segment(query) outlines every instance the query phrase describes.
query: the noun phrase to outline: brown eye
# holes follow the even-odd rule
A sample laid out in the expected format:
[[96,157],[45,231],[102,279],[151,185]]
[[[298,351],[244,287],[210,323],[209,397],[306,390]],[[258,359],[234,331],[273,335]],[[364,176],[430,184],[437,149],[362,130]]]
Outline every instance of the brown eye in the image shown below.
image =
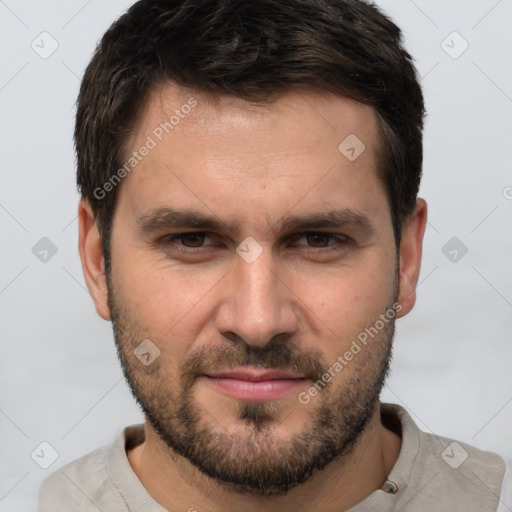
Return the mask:
[[173,235],[169,235],[161,239],[160,244],[163,249],[167,252],[174,252],[193,255],[205,250],[208,246],[207,242],[212,237],[206,233],[198,232],[193,232],[189,233],[182,233]]
[[182,243],[186,241],[188,243],[184,243],[185,246],[194,248],[201,247],[204,242],[205,236],[207,235],[200,233],[193,233],[189,234],[181,235],[178,239],[182,241]]
[[298,234],[294,239],[298,242],[302,240],[306,243],[298,243],[296,245],[308,247],[314,249],[337,249],[349,243],[349,239],[342,235],[336,235],[328,233],[318,232],[309,232],[307,233]]
[[329,245],[329,239],[332,238],[330,235],[321,233],[315,233],[311,234],[307,234],[306,237],[308,241],[309,244],[314,247],[325,247]]

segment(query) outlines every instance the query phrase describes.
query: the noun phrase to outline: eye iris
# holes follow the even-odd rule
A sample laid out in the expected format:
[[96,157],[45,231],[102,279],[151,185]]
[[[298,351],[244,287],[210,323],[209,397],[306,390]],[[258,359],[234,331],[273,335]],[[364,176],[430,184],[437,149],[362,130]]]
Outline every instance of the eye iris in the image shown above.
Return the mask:
[[[204,236],[206,235],[198,234],[190,234],[182,237],[182,241],[186,241],[186,240],[190,241],[192,238],[192,244],[185,244],[186,246],[195,247],[200,247],[204,241]],[[195,244],[194,242],[195,239]]]
[[[312,241],[312,245],[318,247],[318,246],[323,247],[327,246],[329,237],[328,235],[318,234],[308,234],[307,237],[308,239],[308,243]],[[322,243],[323,240],[326,243]]]

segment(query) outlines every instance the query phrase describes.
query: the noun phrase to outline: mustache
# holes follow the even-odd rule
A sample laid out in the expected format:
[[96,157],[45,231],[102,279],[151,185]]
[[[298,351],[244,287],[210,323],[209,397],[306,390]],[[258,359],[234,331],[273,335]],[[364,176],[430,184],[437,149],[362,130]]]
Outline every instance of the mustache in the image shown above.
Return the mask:
[[181,366],[181,378],[184,388],[190,388],[196,379],[207,372],[238,368],[245,366],[257,367],[263,369],[278,369],[305,376],[315,382],[320,379],[327,371],[329,367],[320,352],[302,352],[290,344],[276,341],[272,341],[263,347],[254,347],[244,343],[231,346],[217,347],[205,346],[198,349],[186,357]]

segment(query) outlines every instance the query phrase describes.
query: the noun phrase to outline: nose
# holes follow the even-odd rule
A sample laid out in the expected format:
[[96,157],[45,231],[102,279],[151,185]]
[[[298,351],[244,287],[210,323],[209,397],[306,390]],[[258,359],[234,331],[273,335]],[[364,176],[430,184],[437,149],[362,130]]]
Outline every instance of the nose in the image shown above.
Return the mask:
[[275,337],[280,335],[286,340],[297,331],[298,321],[297,315],[298,309],[293,293],[286,282],[287,276],[279,272],[279,266],[272,261],[272,254],[265,250],[255,261],[248,263],[242,258],[237,256],[233,270],[229,273],[222,289],[221,301],[218,307],[216,319],[218,332],[223,336],[234,341],[242,341],[254,347],[263,347]]

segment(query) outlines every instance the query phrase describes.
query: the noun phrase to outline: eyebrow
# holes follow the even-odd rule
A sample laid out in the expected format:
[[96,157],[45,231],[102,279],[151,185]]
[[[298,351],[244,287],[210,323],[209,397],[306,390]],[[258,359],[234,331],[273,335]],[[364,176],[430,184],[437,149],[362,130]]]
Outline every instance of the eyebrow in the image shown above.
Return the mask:
[[[189,228],[239,233],[241,229],[240,221],[228,223],[216,216],[203,213],[199,211],[187,209],[177,209],[164,207],[151,210],[137,218],[137,225],[144,234],[160,233],[166,230],[187,229]],[[278,220],[271,230],[275,232],[292,231],[303,231],[328,228],[335,229],[355,229],[368,236],[374,235],[377,231],[375,225],[364,212],[351,208],[339,209],[322,211],[299,215],[287,215]]]

